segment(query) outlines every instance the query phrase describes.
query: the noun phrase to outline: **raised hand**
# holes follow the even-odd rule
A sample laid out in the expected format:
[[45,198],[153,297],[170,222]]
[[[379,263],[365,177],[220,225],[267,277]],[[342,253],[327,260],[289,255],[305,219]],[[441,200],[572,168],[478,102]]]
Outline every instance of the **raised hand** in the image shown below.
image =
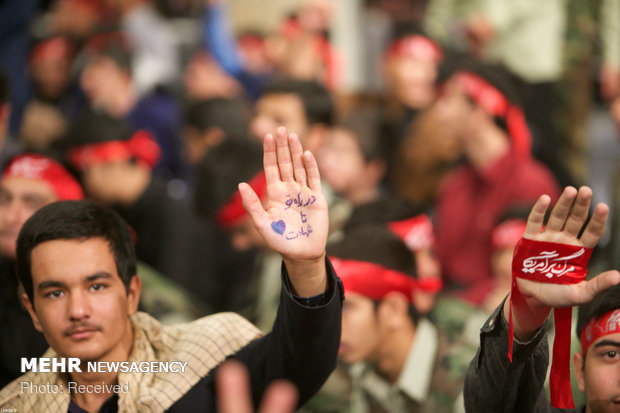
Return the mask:
[[320,177],[316,160],[310,152],[303,152],[298,136],[294,134],[288,134],[285,128],[279,127],[275,137],[270,134],[265,136],[263,145],[264,153],[263,161],[267,187],[267,196],[263,203],[247,183],[240,183],[239,188],[244,206],[248,212],[256,228],[270,248],[282,255],[297,294],[304,296],[309,296],[323,293],[325,285],[325,270],[323,262],[328,230],[328,218],[327,203],[321,189]]
[[[248,375],[247,371],[243,365],[235,361],[228,361],[218,368],[217,377],[218,413],[253,413],[254,410],[252,406]],[[292,413],[295,409],[297,398],[297,390],[291,383],[283,381],[278,381],[270,385],[267,389],[260,407],[257,413]]]
[[[550,215],[547,225],[543,229],[543,220],[551,199],[546,195],[541,196],[533,207],[528,219],[527,227],[523,237],[527,239],[593,248],[603,234],[609,210],[606,204],[597,204],[591,218],[580,237],[579,234],[587,219],[592,197],[591,189],[584,186],[577,191],[573,186],[565,188]],[[526,338],[541,326],[552,307],[565,307],[583,304],[589,301],[601,292],[620,282],[620,274],[616,271],[608,271],[589,280],[574,284],[560,284],[544,283],[517,278],[518,287],[522,294],[519,298],[515,295],[513,299],[515,334],[518,338]],[[504,306],[504,314],[508,317],[508,306]]]

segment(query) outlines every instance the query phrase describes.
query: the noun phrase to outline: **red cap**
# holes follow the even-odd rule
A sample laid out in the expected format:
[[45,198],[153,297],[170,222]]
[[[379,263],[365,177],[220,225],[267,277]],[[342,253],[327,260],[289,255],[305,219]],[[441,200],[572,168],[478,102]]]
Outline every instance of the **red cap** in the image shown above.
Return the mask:
[[48,183],[56,194],[59,200],[78,200],[83,199],[84,195],[80,186],[76,179],[58,162],[50,158],[36,154],[23,154],[14,158],[9,164],[2,175],[3,179],[10,177],[18,177],[36,180],[42,180]]
[[403,56],[416,58],[422,60],[430,60],[436,63],[439,63],[443,57],[442,51],[438,44],[426,37],[421,35],[409,35],[396,40],[391,44],[387,50],[387,57],[399,57]]

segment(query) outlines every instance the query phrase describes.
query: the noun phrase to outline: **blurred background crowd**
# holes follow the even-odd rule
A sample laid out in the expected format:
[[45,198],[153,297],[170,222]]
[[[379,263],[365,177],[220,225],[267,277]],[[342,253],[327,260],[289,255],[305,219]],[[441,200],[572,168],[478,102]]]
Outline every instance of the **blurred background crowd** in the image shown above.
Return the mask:
[[[46,346],[19,303],[13,269],[16,237],[24,221],[41,206],[59,199],[89,198],[118,210],[133,230],[144,288],[141,307],[165,322],[184,321],[218,311],[239,311],[267,332],[273,321],[280,291],[280,258],[269,252],[241,206],[236,184],[248,181],[260,197],[265,191],[261,139],[281,125],[298,134],[304,147],[316,155],[330,205],[330,235],[328,250],[338,273],[356,280],[345,285],[341,358],[344,366],[308,409],[323,411],[391,411],[445,411],[457,405],[466,367],[477,347],[477,329],[510,290],[512,249],[522,234],[529,207],[544,192],[556,199],[562,185],[591,185],[596,199],[611,205],[611,224],[592,261],[600,268],[619,268],[620,252],[620,0],[167,0],[0,0],[0,158],[4,170],[0,187],[0,323],[3,330],[0,353],[0,386],[13,379],[26,349],[37,357]],[[369,295],[368,280],[390,280],[390,270],[413,280],[404,290],[387,283],[385,295]],[[432,343],[429,348],[415,347],[416,338]],[[418,373],[430,377],[412,386]],[[424,360],[442,360],[424,367]],[[391,297],[393,286],[402,297]]]

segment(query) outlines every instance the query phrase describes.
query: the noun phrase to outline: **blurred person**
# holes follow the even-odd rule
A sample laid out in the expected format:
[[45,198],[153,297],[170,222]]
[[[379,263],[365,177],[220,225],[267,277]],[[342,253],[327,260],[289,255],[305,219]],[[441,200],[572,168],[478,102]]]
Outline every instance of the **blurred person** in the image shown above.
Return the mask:
[[85,47],[86,64],[80,76],[80,85],[94,110],[103,111],[114,117],[128,120],[135,129],[147,129],[154,135],[161,149],[161,157],[155,170],[167,178],[185,178],[186,170],[181,157],[181,141],[179,135],[181,118],[180,108],[172,96],[164,92],[156,92],[140,96],[131,69],[131,62],[138,57],[133,56],[126,37],[119,33],[105,33],[93,37]]
[[[31,95],[27,69],[29,38],[29,24],[37,9],[39,0],[7,0],[0,3],[0,71],[4,71],[12,90],[10,101],[11,107],[9,129],[12,134],[17,134],[21,123],[22,112]],[[0,104],[4,103],[0,99]]]
[[[289,379],[299,388],[299,406],[312,395],[333,368],[337,358],[343,290],[325,254],[327,231],[327,204],[321,193],[319,172],[313,156],[303,150],[298,140],[282,131],[274,142],[273,136],[266,136],[264,172],[268,179],[269,195],[265,211],[252,189],[240,183],[244,204],[269,245],[283,255],[281,312],[271,333],[263,336],[247,321],[235,314],[219,314],[187,324],[165,327],[137,309],[141,280],[135,276],[135,257],[127,224],[113,211],[89,201],[55,203],[40,210],[24,226],[18,242],[18,273],[25,289],[23,300],[37,328],[43,331],[52,348],[46,353],[49,357],[78,357],[84,370],[87,362],[130,362],[136,360],[158,362],[184,360],[190,367],[176,374],[163,372],[148,374],[131,371],[126,373],[73,371],[68,374],[29,372],[21,380],[37,384],[41,381],[67,386],[72,382],[83,384],[107,382],[129,387],[129,392],[80,393],[76,392],[47,393],[15,391],[21,381],[15,381],[0,392],[0,406],[5,409],[35,410],[42,408],[61,411],[81,409],[97,411],[102,407],[121,410],[215,411],[218,400],[214,388],[214,378],[219,364],[231,357],[247,365],[250,372],[253,403],[258,406],[269,383],[278,378]],[[304,197],[314,197],[316,202],[304,210],[314,227],[313,236],[292,241],[285,238],[271,223],[283,222],[288,228],[299,225],[299,210],[286,213],[282,194],[303,192]],[[57,259],[59,255],[81,257],[73,260]]]
[[43,206],[59,200],[82,199],[83,195],[81,187],[75,178],[58,162],[51,158],[39,154],[25,153],[13,157],[3,171],[0,181],[0,323],[2,330],[0,337],[0,388],[4,386],[21,375],[21,357],[40,357],[48,347],[43,335],[34,328],[26,310],[21,303],[21,292],[15,272],[16,244],[19,232],[27,219]]
[[107,5],[119,13],[121,30],[133,46],[133,58],[131,62],[131,71],[137,92],[141,96],[154,92],[159,87],[170,87],[174,86],[181,73],[180,66],[180,47],[177,33],[165,18],[161,15],[153,4],[147,0],[104,0]]
[[258,139],[268,133],[274,133],[278,126],[283,126],[290,130],[295,130],[305,147],[312,152],[316,152],[324,140],[330,128],[333,124],[334,114],[334,105],[332,96],[326,88],[315,82],[290,79],[280,79],[269,84],[254,105],[254,116],[251,122],[250,127],[252,134]]
[[28,148],[39,151],[43,151],[51,149],[54,143],[58,140],[66,133],[67,125],[67,120],[56,106],[36,100],[31,100],[25,109],[19,133],[21,143]]
[[435,83],[438,72],[438,66],[444,57],[440,46],[417,28],[409,27],[397,28],[393,39],[384,52],[382,67],[386,84],[388,101],[385,110],[383,124],[384,139],[388,139],[394,152],[405,135],[408,127],[419,111],[429,106],[435,98]]
[[447,177],[460,163],[463,153],[462,143],[458,137],[460,130],[460,124],[441,121],[441,108],[434,104],[419,114],[409,126],[407,133],[397,147],[389,180],[389,187],[395,194],[412,203],[428,208],[432,207]]
[[183,131],[184,150],[187,161],[190,165],[196,165],[206,154],[212,148],[216,146],[226,139],[246,139],[249,120],[249,109],[240,100],[220,98],[213,98],[193,102],[185,109]]
[[209,53],[200,50],[193,53],[184,71],[183,80],[186,95],[190,101],[195,101],[209,99],[222,98],[230,99],[242,97],[242,89],[240,84],[231,76],[226,73],[218,64]]
[[137,236],[136,252],[138,259],[149,265],[162,274],[174,280],[208,304],[209,296],[209,280],[221,271],[219,265],[217,236],[212,225],[196,217],[186,201],[174,197],[174,188],[153,173],[153,168],[157,163],[160,152],[158,145],[147,131],[141,130],[135,131],[127,122],[102,113],[86,112],[73,126],[62,144],[67,157],[72,165],[78,170],[87,196],[102,204],[114,207],[129,223]]
[[[491,410],[545,412],[571,412],[604,413],[618,411],[618,405],[618,313],[620,274],[616,271],[608,271],[586,279],[589,257],[604,231],[609,207],[599,203],[593,210],[592,216],[588,217],[593,193],[589,187],[573,188],[567,186],[552,210],[547,225],[543,225],[544,216],[551,203],[547,195],[539,197],[528,218],[526,231],[516,249],[513,267],[515,280],[510,296],[500,304],[481,330],[481,349],[470,365],[465,383],[465,406],[470,411]],[[554,388],[554,381],[558,376],[558,371],[569,373],[570,355],[570,315],[573,306],[579,306],[576,334],[581,343],[581,350],[572,355],[573,367],[579,389],[586,395],[586,405],[574,408],[568,376],[560,375],[559,387]],[[549,361],[549,348],[545,339],[550,309],[555,311],[554,319],[558,324],[558,310],[568,311],[566,339],[558,343],[556,332],[551,378],[551,404],[543,388]],[[552,267],[561,271],[548,275],[549,266],[529,267],[527,259],[537,261],[539,253],[554,248],[558,258],[563,258],[559,269],[556,260],[550,262]],[[523,268],[532,268],[532,272],[523,272]],[[559,361],[564,364],[558,368],[554,365]],[[559,343],[563,352],[556,352]]]
[[328,254],[343,283],[345,294],[342,319],[342,334],[339,356],[346,363],[351,365],[352,392],[349,412],[392,412],[417,411],[452,412],[463,383],[465,371],[465,360],[469,360],[474,353],[474,348],[459,347],[457,343],[451,343],[445,340],[431,321],[420,315],[415,297],[416,290],[426,288],[417,277],[415,259],[404,242],[384,226],[368,225],[355,227],[343,239],[328,246]]
[[455,70],[443,85],[441,95],[436,104],[442,120],[460,126],[457,136],[464,148],[465,162],[447,177],[436,200],[434,220],[437,239],[436,248],[446,286],[458,296],[475,305],[480,305],[492,288],[493,279],[489,265],[491,252],[489,240],[493,226],[499,214],[509,205],[531,202],[544,192],[556,197],[559,191],[557,184],[548,169],[533,159],[530,152],[530,134],[515,94],[507,77],[496,67],[483,65],[473,62],[465,62]]
[[327,135],[317,152],[317,160],[324,179],[334,192],[356,206],[376,201],[384,195],[381,185],[387,169],[387,162],[386,149],[379,133],[378,114],[372,109],[355,109],[346,117],[344,121],[335,125]]

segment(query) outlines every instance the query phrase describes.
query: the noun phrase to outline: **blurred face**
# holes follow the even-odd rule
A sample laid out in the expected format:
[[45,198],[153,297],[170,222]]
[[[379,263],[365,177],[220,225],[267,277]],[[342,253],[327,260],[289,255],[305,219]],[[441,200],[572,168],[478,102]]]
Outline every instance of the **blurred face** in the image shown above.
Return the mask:
[[15,258],[15,254],[16,242],[18,234],[26,220],[42,207],[57,200],[57,195],[45,181],[16,177],[4,177],[0,183],[0,255],[13,259]]
[[448,129],[454,131],[456,136],[462,137],[471,131],[468,119],[475,108],[468,100],[466,96],[454,80],[449,80],[444,85],[438,98],[434,104],[432,109],[434,114],[441,123],[445,124]]
[[70,62],[68,58],[52,58],[34,61],[30,68],[34,80],[43,96],[50,98],[59,98],[65,90],[69,81],[69,76]]
[[110,105],[114,103],[114,97],[117,92],[125,89],[126,84],[130,81],[128,73],[119,67],[113,59],[104,56],[100,56],[92,59],[83,72],[80,79],[82,89],[94,105],[106,108]]
[[581,354],[575,354],[574,358],[576,378],[580,389],[585,392],[587,401],[586,413],[620,413],[620,332],[601,337],[589,346],[586,356],[584,369]]
[[437,76],[437,65],[431,60],[426,60],[405,56],[396,56],[389,58],[387,65],[387,78],[389,87],[392,93],[399,101],[410,108],[419,109],[425,108],[431,103],[435,96],[435,87],[434,83]]
[[132,329],[129,316],[137,310],[140,287],[140,280],[134,276],[131,281],[128,295],[117,270],[113,254],[107,241],[102,238],[92,238],[84,240],[56,240],[44,242],[36,246],[31,252],[31,266],[34,291],[33,296],[34,306],[26,299],[26,304],[36,328],[43,333],[51,347],[63,357],[77,357],[83,361],[112,360],[126,360],[132,345]]
[[380,326],[374,302],[370,299],[362,295],[350,292],[346,292],[342,313],[342,329],[341,342],[339,350],[339,355],[345,363],[352,364],[361,361],[374,361],[377,356],[380,339]]
[[298,134],[302,142],[308,131],[308,126],[303,103],[300,98],[293,94],[277,94],[267,94],[263,96],[256,102],[255,109],[255,116],[251,123],[251,133],[262,142],[263,137],[268,133],[275,134],[276,128],[283,125],[289,132]]
[[514,247],[506,247],[508,248],[497,249],[492,252],[491,261],[491,266],[493,274],[496,278],[498,283],[502,283],[511,282],[512,272],[512,260],[514,249]]
[[345,195],[353,190],[355,186],[361,184],[360,179],[363,175],[366,162],[355,137],[351,131],[340,128],[335,128],[329,135],[326,140],[317,153],[317,161],[321,171],[321,175],[326,181],[337,193]]
[[231,242],[234,248],[239,251],[246,251],[255,248],[259,249],[266,248],[266,244],[264,240],[253,224],[249,216],[230,230],[230,234]]

